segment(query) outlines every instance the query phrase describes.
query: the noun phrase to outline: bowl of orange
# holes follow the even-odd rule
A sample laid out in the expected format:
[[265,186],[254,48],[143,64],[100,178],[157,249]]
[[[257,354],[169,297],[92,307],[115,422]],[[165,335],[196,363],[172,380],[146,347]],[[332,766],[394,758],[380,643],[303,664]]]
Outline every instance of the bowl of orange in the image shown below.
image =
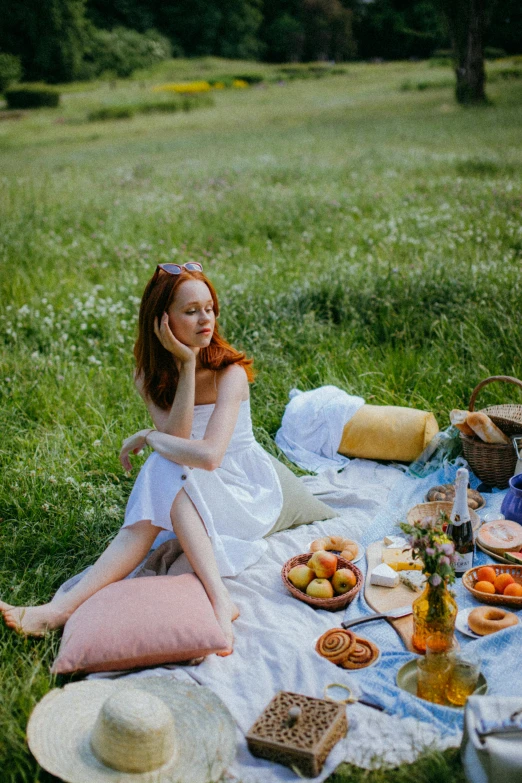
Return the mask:
[[522,608],[522,565],[506,565],[497,564],[477,567],[467,570],[462,578],[463,585],[478,601],[489,604],[506,606],[516,610]]

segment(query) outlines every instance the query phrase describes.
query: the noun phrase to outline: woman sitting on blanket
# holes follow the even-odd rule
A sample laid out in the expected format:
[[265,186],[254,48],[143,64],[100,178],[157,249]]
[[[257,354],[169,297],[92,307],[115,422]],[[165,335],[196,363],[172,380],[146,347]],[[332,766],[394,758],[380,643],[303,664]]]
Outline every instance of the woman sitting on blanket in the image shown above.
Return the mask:
[[277,519],[282,507],[282,490],[269,456],[254,439],[249,407],[249,382],[253,381],[252,361],[230,346],[220,335],[216,321],[219,309],[216,293],[198,263],[159,265],[146,287],[140,307],[138,338],[135,347],[136,366],[135,382],[156,427],[142,430],[124,440],[119,459],[126,470],[131,471],[129,455],[138,453],[146,445],[154,449],[139,473],[127,505],[123,527],[95,564],[69,592],[58,594],[50,603],[32,607],[14,607],[0,601],[0,609],[8,626],[27,635],[42,635],[48,630],[61,627],[80,604],[106,585],[126,577],[144,559],[161,529],[175,533],[190,565],[203,584],[232,651],[233,643],[232,622],[239,614],[221,578],[235,575],[258,560],[266,547],[263,538]]

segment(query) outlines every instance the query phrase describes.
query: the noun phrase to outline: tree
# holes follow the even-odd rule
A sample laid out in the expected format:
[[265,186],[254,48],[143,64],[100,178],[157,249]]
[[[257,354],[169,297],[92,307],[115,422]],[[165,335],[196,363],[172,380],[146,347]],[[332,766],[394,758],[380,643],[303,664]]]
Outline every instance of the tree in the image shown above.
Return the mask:
[[520,54],[522,46],[522,5],[519,0],[503,0],[496,7],[495,12],[492,16],[485,43],[488,46],[505,50],[509,54]]
[[19,81],[22,75],[22,70],[20,58],[14,55],[3,53],[0,52],[0,93],[2,93],[14,82]]
[[495,0],[438,0],[439,7],[447,24],[452,44],[456,78],[456,100],[462,104],[485,102],[484,35],[491,18]]
[[45,79],[50,82],[70,81],[77,77],[80,72],[86,40],[86,33],[84,12],[86,0],[23,0],[0,0],[0,48],[9,53],[20,57],[26,79],[35,80]]
[[304,46],[305,36],[302,23],[296,18],[288,13],[284,13],[280,16],[277,16],[271,24],[267,26],[264,37],[267,45],[267,53],[268,59],[277,62],[297,62],[301,60]]
[[351,9],[353,13],[353,27],[358,56],[362,58],[382,58],[386,60],[416,58],[422,59],[430,57],[434,50],[446,48],[450,45],[440,13],[433,0],[342,0],[344,6]]
[[122,78],[128,77],[137,69],[146,68],[171,56],[171,47],[169,39],[152,30],[141,33],[135,30],[123,27],[116,27],[111,30],[100,29],[92,27],[89,46],[85,54],[85,61],[84,70],[87,77],[94,78],[105,72],[111,72]]
[[96,28],[107,29],[111,30],[118,27],[133,29],[143,33],[157,26],[155,3],[151,0],[87,0],[86,15]]
[[303,19],[305,31],[305,49],[304,56],[305,60],[344,60],[356,54],[352,36],[352,12],[342,6],[340,0],[303,0]]
[[176,48],[180,48],[187,56],[217,55],[222,57],[254,59],[262,54],[262,48],[258,33],[262,20],[261,0],[177,0],[168,4],[162,0],[156,0],[155,27],[163,34],[168,36]]

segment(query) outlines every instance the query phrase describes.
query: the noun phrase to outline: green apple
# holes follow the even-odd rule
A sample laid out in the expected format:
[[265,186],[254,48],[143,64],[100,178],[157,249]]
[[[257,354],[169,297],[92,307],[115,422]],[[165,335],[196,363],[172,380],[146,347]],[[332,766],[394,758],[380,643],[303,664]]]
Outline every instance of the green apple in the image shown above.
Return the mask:
[[334,592],[331,582],[325,578],[317,578],[312,580],[306,589],[306,594],[311,597],[323,599],[333,598]]
[[304,592],[310,583],[315,577],[315,572],[306,565],[302,564],[293,567],[288,573],[288,579],[296,588]]
[[343,568],[336,571],[331,580],[333,588],[337,594],[343,594],[355,587],[357,580],[353,571],[347,568]]
[[337,566],[337,556],[331,552],[320,550],[313,554],[307,564],[315,573],[318,578],[328,578],[332,577],[336,570]]

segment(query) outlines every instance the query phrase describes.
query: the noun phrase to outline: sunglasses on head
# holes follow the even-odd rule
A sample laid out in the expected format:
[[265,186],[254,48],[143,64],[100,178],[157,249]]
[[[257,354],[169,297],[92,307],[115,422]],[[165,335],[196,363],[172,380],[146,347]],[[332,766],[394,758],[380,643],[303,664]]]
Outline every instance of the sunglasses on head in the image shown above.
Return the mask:
[[197,271],[202,272],[204,267],[198,262],[188,262],[182,265],[174,263],[158,264],[157,269],[161,269],[166,272],[173,275],[179,275],[184,269],[188,271]]

